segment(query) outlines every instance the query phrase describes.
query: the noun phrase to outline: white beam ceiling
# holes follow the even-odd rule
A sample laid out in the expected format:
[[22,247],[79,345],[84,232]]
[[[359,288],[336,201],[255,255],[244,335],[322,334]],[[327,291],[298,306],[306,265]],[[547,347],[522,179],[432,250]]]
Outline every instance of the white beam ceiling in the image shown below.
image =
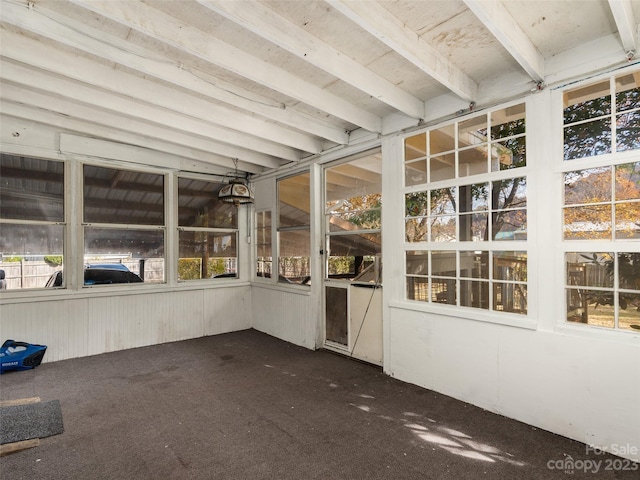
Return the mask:
[[349,2],[341,0],[324,0],[345,16],[408,60],[437,81],[465,100],[474,101],[477,91],[477,83],[425,41],[415,32],[410,29],[401,21],[395,17],[379,3],[373,2]]
[[372,132],[381,132],[381,119],[365,110],[349,102],[282,69],[267,63],[215,37],[183,23],[176,19],[156,9],[137,2],[114,2],[99,0],[92,1],[70,0],[75,4],[125,25],[161,42],[183,50],[206,62],[212,63],[298,100]]
[[245,0],[197,0],[205,7],[225,17],[302,59],[367,93],[378,100],[387,104],[410,117],[419,119],[424,117],[424,102],[409,94],[314,36],[274,12],[262,4]]
[[544,58],[536,47],[522,30],[512,16],[499,0],[463,0],[467,6],[480,20],[521,66],[535,82],[542,82],[544,78]]
[[638,27],[632,7],[631,0],[609,0],[609,5],[616,23],[623,47],[630,60],[638,51]]
[[[522,0],[515,5],[504,0],[464,0],[460,2],[393,0],[303,0],[295,2],[284,0],[182,0],[176,3],[162,0],[3,0],[0,18],[0,111],[4,134],[27,122],[51,126],[68,135],[131,145],[176,156],[179,162],[231,171],[237,158],[239,170],[258,174],[331,150],[331,158],[339,158],[341,148],[403,129],[415,128],[424,119],[432,123],[455,114],[467,102],[475,102],[479,108],[530,93],[532,79],[539,84],[555,85],[640,62],[633,58],[638,49],[640,6],[635,0]],[[15,150],[24,137],[4,137]]]

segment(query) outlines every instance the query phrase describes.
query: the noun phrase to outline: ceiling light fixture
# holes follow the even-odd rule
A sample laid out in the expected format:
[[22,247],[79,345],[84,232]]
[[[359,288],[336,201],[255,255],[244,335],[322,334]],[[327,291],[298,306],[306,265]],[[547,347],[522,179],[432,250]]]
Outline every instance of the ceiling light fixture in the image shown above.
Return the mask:
[[231,175],[231,177],[225,185],[219,190],[218,198],[223,202],[228,203],[232,203],[237,206],[243,204],[249,204],[254,202],[253,194],[248,184],[247,179],[240,176],[237,167],[238,159],[233,159],[235,167],[235,172],[231,174],[227,174],[227,176]]

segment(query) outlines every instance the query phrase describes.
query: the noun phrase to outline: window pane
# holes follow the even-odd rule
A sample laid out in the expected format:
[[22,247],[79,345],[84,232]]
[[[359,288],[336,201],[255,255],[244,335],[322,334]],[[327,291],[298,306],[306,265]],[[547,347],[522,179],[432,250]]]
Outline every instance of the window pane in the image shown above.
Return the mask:
[[427,182],[427,164],[426,160],[420,160],[405,164],[405,185],[408,186],[418,185]]
[[525,104],[520,104],[514,106],[492,112],[491,115],[491,139],[500,139],[521,134],[525,132]]
[[458,154],[459,160],[459,177],[479,174],[488,172],[488,167],[487,144],[479,146],[470,149],[460,150]]
[[619,293],[619,303],[620,307],[619,314],[619,328],[633,330],[637,331],[640,330],[640,293]]
[[237,209],[234,205],[218,200],[218,191],[223,185],[222,183],[184,178],[178,178],[178,207],[179,225],[185,227],[235,228],[237,228]]
[[429,251],[406,251],[406,274],[423,275],[428,275]]
[[310,222],[310,176],[308,172],[303,174],[292,176],[278,181],[279,228],[294,226],[308,226]]
[[455,241],[457,237],[456,232],[456,215],[445,215],[443,216],[430,217],[431,227],[431,231],[430,240],[434,242],[450,242]]
[[474,145],[477,146],[482,144],[486,145],[488,141],[487,134],[487,118],[485,114],[481,116],[465,120],[458,123],[458,147],[462,148]]
[[426,132],[421,134],[406,138],[404,143],[405,161],[411,160],[419,158],[426,157]]
[[180,231],[179,239],[178,279],[182,281],[222,277],[237,277],[237,233]]
[[436,155],[445,152],[451,151],[455,149],[455,125],[451,124],[429,132],[430,155]]
[[564,161],[599,155],[611,153],[611,118],[607,117],[601,119],[571,126],[565,127],[564,132]]
[[618,268],[619,288],[623,289],[636,290],[640,291],[640,253],[618,253]]
[[288,283],[297,283],[302,284],[307,282],[310,275],[310,265],[309,261],[310,253],[310,235],[308,230],[294,230],[292,231],[283,231],[279,232],[279,257],[278,261],[279,273],[279,280]]
[[506,283],[494,282],[493,289],[494,294],[493,299],[493,309],[498,311],[522,314],[527,314],[527,284],[511,283]]
[[418,217],[416,218],[410,218],[405,221],[405,237],[407,242],[421,242],[427,240],[427,217]]
[[616,201],[623,200],[640,199],[640,162],[636,162],[615,166],[615,197]]
[[493,276],[494,280],[500,280],[520,282],[527,282],[527,256],[526,252],[518,251],[495,251],[493,257]]
[[611,205],[591,205],[593,206],[570,207],[564,209],[564,239],[571,239],[584,240],[595,239],[610,239],[612,226],[611,222],[612,210]]
[[381,252],[381,233],[368,233],[366,234],[334,235],[329,237],[329,244],[328,275],[333,278],[342,278],[365,282],[380,283],[379,257]]
[[428,192],[419,192],[415,193],[405,194],[405,215],[411,217],[424,216],[428,214],[428,202],[429,196]]
[[164,225],[164,175],[84,165],[84,222],[138,225]]
[[415,277],[407,277],[406,281],[407,295],[407,299],[411,300],[415,300],[427,302],[429,301],[429,283],[427,278]]
[[429,161],[430,181],[433,182],[451,179],[455,178],[455,153],[452,152],[447,154],[430,157]]
[[599,167],[590,169],[568,172],[564,176],[564,186],[565,205],[593,203],[607,202],[611,200],[612,191],[611,184],[611,167]]
[[634,202],[632,203],[623,203],[615,205],[616,239],[636,239],[640,238],[640,202]]
[[526,166],[526,137],[522,136],[522,137],[513,138],[500,142],[495,142],[491,144],[491,159],[492,171],[499,171]]
[[477,281],[461,280],[460,287],[461,306],[471,307],[485,309],[489,309],[489,283]]
[[519,210],[514,210],[498,212],[492,214],[492,234],[494,240],[504,241],[508,240],[513,241],[522,241],[527,239],[527,211],[523,209]]
[[456,277],[457,270],[456,261],[456,251],[433,251],[431,254],[431,275],[437,276]]
[[640,86],[636,80],[637,76],[637,73],[633,74],[628,74],[616,78],[616,110],[620,112],[637,108],[640,108]]
[[431,215],[453,214],[456,213],[456,190],[454,187],[439,189],[430,191]]
[[481,183],[477,184],[459,186],[459,212],[471,212],[484,211],[488,210],[489,184],[487,183]]
[[640,111],[635,111],[628,113],[616,116],[616,133],[617,151],[619,152],[636,149],[640,149]]
[[527,185],[526,178],[522,177],[520,178],[510,179],[498,181],[492,183],[492,194],[495,200],[497,200],[497,209],[509,209],[526,207],[527,203],[527,194],[526,190]]
[[5,154],[1,154],[0,161],[0,218],[57,222],[64,222],[64,162],[44,160]]
[[456,279],[440,278],[433,277],[431,280],[431,301],[443,304],[456,305],[457,302],[456,297]]
[[461,241],[487,241],[487,234],[488,220],[489,216],[488,213],[475,213],[473,214],[464,214],[459,216],[460,227],[459,225],[460,233],[459,237]]
[[272,271],[272,242],[271,238],[272,233],[271,226],[271,211],[256,212],[256,232],[257,268],[256,272],[257,276],[267,278],[271,277]]
[[578,252],[565,253],[566,276],[567,274],[567,284],[573,286],[608,288],[613,288],[613,272],[614,270],[613,257],[610,253]]
[[43,288],[54,273],[62,270],[63,260],[64,225],[27,225],[1,224],[0,229],[0,269],[4,271],[8,290],[35,288]]
[[488,251],[460,251],[460,276],[468,278],[485,279],[489,279],[489,255]]
[[85,237],[85,263],[96,264],[105,264],[120,263],[131,265],[130,270],[140,275],[145,282],[156,283],[161,283],[165,281],[164,247],[164,230],[158,230],[103,228],[85,227],[84,233]]
[[567,321],[592,325],[610,328],[614,328],[615,324],[615,310],[613,304],[613,293],[594,290],[578,289],[567,289]]
[[565,106],[564,113],[564,125],[609,114],[611,113],[611,107],[610,84],[608,80],[565,92],[564,95],[564,102]]

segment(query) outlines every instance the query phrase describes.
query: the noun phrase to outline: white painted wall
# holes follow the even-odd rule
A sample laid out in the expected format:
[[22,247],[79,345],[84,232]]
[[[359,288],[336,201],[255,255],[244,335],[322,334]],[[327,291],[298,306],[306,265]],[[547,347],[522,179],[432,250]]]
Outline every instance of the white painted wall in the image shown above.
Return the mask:
[[51,295],[34,301],[4,301],[0,306],[0,338],[47,345],[48,349],[44,358],[45,362],[55,361],[156,344],[171,342],[251,328],[251,316],[250,287],[246,285],[240,287],[185,289],[178,290],[170,289],[145,293],[129,293],[122,290],[118,293],[104,294]]
[[[529,315],[516,326],[501,324],[498,315],[431,308],[404,300],[403,240],[397,232],[403,232],[402,163],[400,138],[393,137],[383,140],[383,179],[384,371],[394,377],[450,396],[537,427],[640,461],[640,335],[633,332],[616,332],[564,323],[564,283],[562,243],[562,177],[560,173],[562,148],[561,103],[560,92],[544,91],[527,98],[528,189]],[[638,252],[637,242],[630,242],[624,247]],[[598,248],[584,245],[584,249]]]

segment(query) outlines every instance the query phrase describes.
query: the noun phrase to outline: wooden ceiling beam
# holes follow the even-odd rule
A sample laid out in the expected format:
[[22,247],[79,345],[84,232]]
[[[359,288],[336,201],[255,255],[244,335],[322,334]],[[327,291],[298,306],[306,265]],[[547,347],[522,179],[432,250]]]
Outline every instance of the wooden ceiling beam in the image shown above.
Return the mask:
[[284,70],[261,60],[248,53],[203,32],[143,3],[137,2],[117,2],[98,0],[91,1],[71,0],[75,4],[97,14],[118,22],[154,39],[176,48],[182,49],[206,62],[219,66],[278,92],[372,132],[381,132],[382,126],[381,118],[343,99]]
[[613,15],[624,50],[630,60],[634,57],[638,49],[638,33],[639,27],[633,11],[631,0],[609,0],[609,6]]
[[424,118],[424,102],[396,86],[349,57],[348,53],[339,51],[276,13],[264,4],[242,0],[229,1],[225,0],[197,0],[205,7],[256,34],[305,61],[321,69],[410,117],[418,119]]
[[339,0],[324,0],[331,6],[427,74],[467,102],[475,100],[478,87],[477,83],[425,41],[415,32],[407,27],[404,23],[394,16],[380,4],[374,1],[364,2],[355,2]]
[[545,77],[544,64],[544,58],[530,39],[519,26],[513,17],[499,0],[463,0],[466,5],[503,46],[506,50],[520,65],[535,82],[543,82]]

